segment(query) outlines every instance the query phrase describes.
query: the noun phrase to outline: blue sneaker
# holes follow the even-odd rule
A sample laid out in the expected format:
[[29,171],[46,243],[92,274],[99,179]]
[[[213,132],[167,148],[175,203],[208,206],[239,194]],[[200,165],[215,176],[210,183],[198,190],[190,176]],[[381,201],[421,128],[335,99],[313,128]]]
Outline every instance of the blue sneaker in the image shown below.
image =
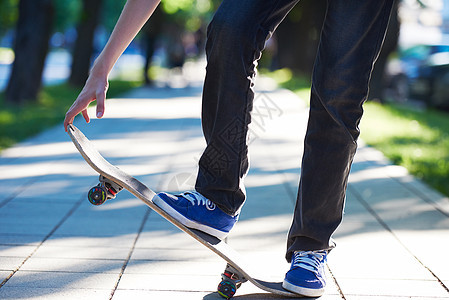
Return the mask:
[[290,270],[287,273],[282,285],[284,289],[306,297],[318,297],[323,295],[326,285],[325,266],[327,258],[327,251],[323,250],[319,251],[296,251],[293,256]]
[[227,236],[238,219],[238,215],[233,217],[225,213],[212,202],[196,191],[179,194],[181,195],[173,195],[166,193],[159,193],[153,198],[153,202],[174,218],[183,224],[184,226],[202,231],[218,238],[222,240]]

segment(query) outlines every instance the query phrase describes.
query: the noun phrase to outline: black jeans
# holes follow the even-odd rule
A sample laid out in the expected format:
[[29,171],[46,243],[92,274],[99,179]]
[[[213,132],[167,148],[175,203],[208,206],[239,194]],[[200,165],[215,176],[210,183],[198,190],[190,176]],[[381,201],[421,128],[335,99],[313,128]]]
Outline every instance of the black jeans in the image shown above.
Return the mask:
[[[329,0],[312,78],[309,121],[306,135],[299,188],[293,223],[289,231],[287,257],[289,261],[293,250],[309,250],[330,249],[335,246],[331,238],[342,218],[348,175],[357,146],[356,142],[359,134],[358,125],[363,113],[362,105],[367,96],[369,80],[373,65],[381,48],[389,18],[393,0]],[[199,162],[199,171],[195,189],[214,202],[228,214],[237,214],[245,200],[244,178],[249,168],[248,155],[248,125],[251,121],[251,113],[254,97],[253,84],[257,63],[267,40],[298,0],[224,0],[208,28],[206,50],[208,63],[203,93],[202,124],[207,146]],[[278,45],[285,48],[289,45]]]

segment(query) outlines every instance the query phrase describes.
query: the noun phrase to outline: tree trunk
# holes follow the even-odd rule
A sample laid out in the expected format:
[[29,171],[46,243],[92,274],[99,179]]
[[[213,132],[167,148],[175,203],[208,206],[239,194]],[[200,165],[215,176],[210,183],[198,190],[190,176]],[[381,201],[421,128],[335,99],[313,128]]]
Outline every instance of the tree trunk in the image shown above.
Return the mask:
[[10,78],[5,92],[6,101],[13,103],[22,103],[26,100],[36,100],[41,86],[42,76],[45,60],[48,50],[54,14],[52,0],[21,0],[19,4],[19,16],[16,28],[16,35],[14,47],[15,57]]
[[99,21],[101,5],[102,5],[102,0],[83,0],[83,8],[81,14],[80,23],[78,24],[77,37],[74,48],[71,72],[69,83],[76,86],[80,86],[84,85],[89,73],[91,62],[91,57],[93,52],[94,34]]
[[165,18],[165,14],[161,7],[162,6],[158,6],[151,17],[146,23],[142,29],[143,41],[145,45],[145,63],[143,73],[146,86],[147,85],[152,85],[153,83],[148,73],[151,66],[154,53],[156,49],[156,42],[158,38],[161,34],[161,32]]
[[393,4],[392,12],[385,39],[382,49],[376,62],[372,74],[370,84],[370,90],[368,99],[373,100],[378,100],[382,103],[384,100],[384,92],[386,87],[385,78],[385,71],[388,60],[389,55],[397,49],[400,27],[400,23],[398,15],[398,5],[399,1],[397,0]]
[[303,0],[297,5],[296,5],[279,27],[276,32],[279,46],[278,49],[278,60],[280,68],[287,67],[307,76],[311,75],[319,42],[321,30],[326,10],[326,0]]

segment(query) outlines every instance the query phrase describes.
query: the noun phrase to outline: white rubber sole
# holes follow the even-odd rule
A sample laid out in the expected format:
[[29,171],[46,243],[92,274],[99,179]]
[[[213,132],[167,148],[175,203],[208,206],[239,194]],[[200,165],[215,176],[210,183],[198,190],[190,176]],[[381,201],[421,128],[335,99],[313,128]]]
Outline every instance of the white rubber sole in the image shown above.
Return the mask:
[[204,232],[217,238],[221,240],[225,239],[229,233],[221,231],[203,224],[191,220],[187,218],[181,214],[169,205],[166,202],[156,195],[155,195],[152,200],[158,207],[162,209],[172,217],[185,226],[189,228],[198,230]]
[[284,280],[282,284],[282,287],[287,290],[296,294],[307,297],[319,297],[323,295],[325,290],[325,288],[317,289],[311,289],[297,286],[292,284],[285,280]]

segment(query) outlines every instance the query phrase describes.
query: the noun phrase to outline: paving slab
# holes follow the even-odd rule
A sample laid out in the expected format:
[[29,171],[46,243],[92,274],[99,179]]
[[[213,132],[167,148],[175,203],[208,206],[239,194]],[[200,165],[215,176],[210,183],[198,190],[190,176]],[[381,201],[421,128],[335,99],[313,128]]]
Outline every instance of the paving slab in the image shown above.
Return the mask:
[[[84,162],[62,129],[58,126],[2,152],[0,158],[0,299],[172,299],[179,296],[185,299],[221,299],[215,290],[226,263],[149,209],[127,192],[120,193],[116,199],[98,207],[91,206],[85,198],[88,189],[97,183],[98,175]],[[442,253],[449,245],[449,200],[409,174],[405,169],[393,165],[376,150],[361,143],[350,176],[344,220],[336,232],[337,248],[330,253],[328,265],[328,289],[320,299],[449,299],[449,262]],[[269,279],[281,281],[289,266],[284,258],[287,236],[295,203],[308,110],[303,101],[290,91],[274,89],[271,81],[259,80],[250,132],[251,169],[245,182],[248,198],[239,221],[228,240],[256,270]],[[75,122],[109,160],[156,190],[182,191],[194,188],[198,162],[205,145],[201,130],[201,87],[193,86],[185,89],[155,88],[139,88],[120,99],[108,100],[107,113],[102,120],[93,120],[88,126],[79,118]],[[235,299],[281,299],[263,292],[250,284],[243,284]]]
[[116,274],[120,273],[121,269],[125,262],[125,259],[114,259],[106,258],[102,259],[98,258],[91,259],[77,258],[66,258],[44,257],[39,257],[35,256],[27,260],[23,266],[19,269],[23,271],[46,272],[53,272],[76,273],[107,273]]
[[74,289],[78,288],[87,289],[107,289],[112,290],[117,280],[117,274],[97,273],[87,273],[89,274],[74,272],[54,272],[22,271],[18,271],[7,283],[7,287],[14,287],[23,289],[52,288],[56,289],[61,288],[65,288]]
[[385,297],[413,297],[418,298],[422,297],[433,298],[445,298],[447,295],[447,291],[436,282],[438,281],[410,280],[373,279],[363,279],[354,278],[350,279],[342,279],[337,281],[344,292],[347,299],[352,299],[352,295],[358,296],[375,296],[382,300]]
[[40,300],[44,299],[46,300],[75,299],[81,299],[98,300],[109,299],[111,293],[110,289],[89,289],[80,287],[74,288],[42,288],[38,287],[30,288],[20,288],[16,287],[4,286],[0,291],[0,299],[19,299]]
[[3,245],[11,245],[15,246],[26,245],[39,245],[41,241],[45,239],[46,235],[46,234],[37,235],[31,234],[18,234],[8,233],[6,234],[0,234],[0,244]]

